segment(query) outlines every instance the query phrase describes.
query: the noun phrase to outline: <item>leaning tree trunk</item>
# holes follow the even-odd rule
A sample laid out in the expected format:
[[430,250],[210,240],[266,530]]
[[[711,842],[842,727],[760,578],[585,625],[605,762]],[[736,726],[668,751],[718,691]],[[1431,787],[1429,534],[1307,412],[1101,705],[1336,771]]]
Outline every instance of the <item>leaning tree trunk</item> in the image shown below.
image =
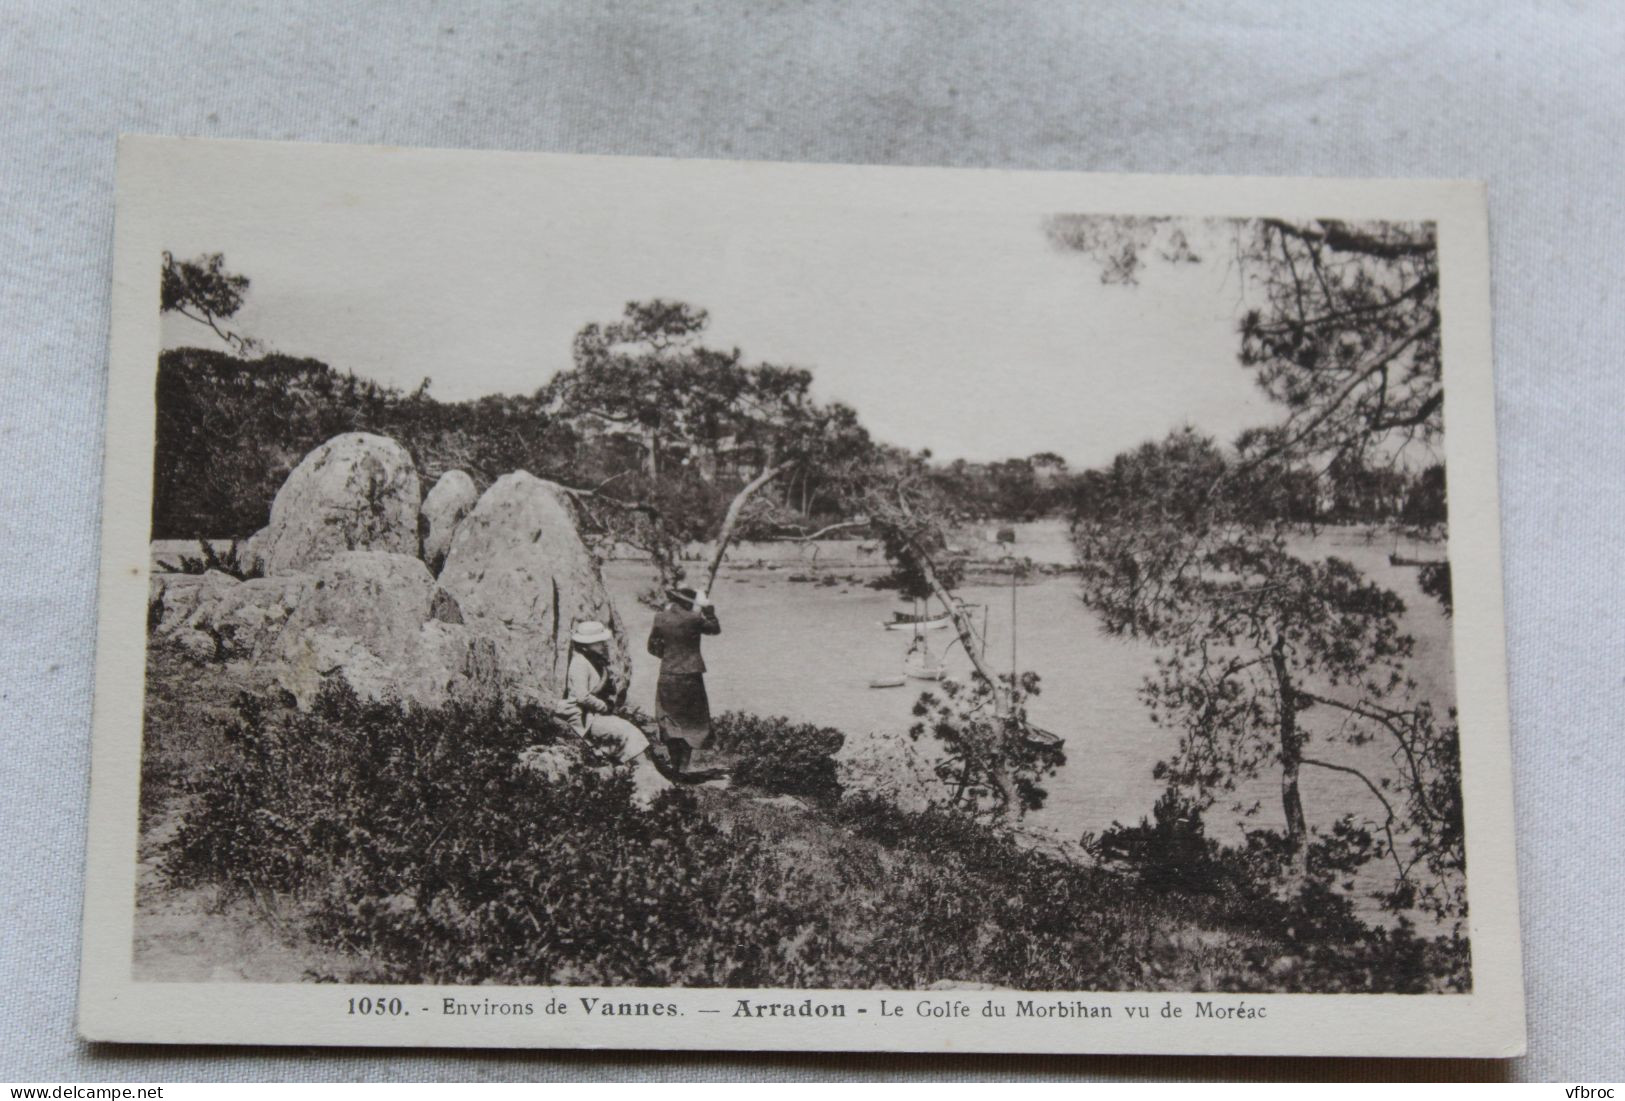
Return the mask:
[[[1004,721],[1013,714],[1015,686],[1001,687],[998,676],[984,663],[970,619],[962,610],[951,592],[940,579],[929,554],[912,537],[904,541],[905,550],[914,560],[922,575],[951,618],[962,647],[976,670],[988,683],[993,694],[996,717]],[[989,777],[999,800],[998,817],[1004,817],[1015,804],[1015,782],[1001,754],[995,754],[993,763],[988,766]],[[1000,721],[1001,735],[1007,738],[1018,736],[1007,723]]]
[[647,473],[652,485],[657,485],[660,476],[659,455],[660,439],[656,429],[650,427],[645,430],[645,444],[647,451]]
[[1309,865],[1308,831],[1299,786],[1299,776],[1302,763],[1302,738],[1296,723],[1296,693],[1287,664],[1284,649],[1284,640],[1278,638],[1271,650],[1271,660],[1277,682],[1280,714],[1279,727],[1281,766],[1281,789],[1287,839],[1294,873],[1300,880],[1307,880]]
[[728,508],[719,534],[716,549],[709,567],[706,582],[706,590],[709,594],[714,588],[719,571],[735,532],[739,518],[746,503],[758,491],[794,465],[790,460],[766,468],[736,494]]
[[1007,715],[1011,709],[1010,692],[1001,687],[997,676],[983,661],[969,616],[965,614],[951,592],[941,581],[935,570],[931,558],[911,540],[909,544],[910,551],[924,578],[951,618],[962,646],[977,672],[988,682],[993,691],[997,710],[1000,716]]

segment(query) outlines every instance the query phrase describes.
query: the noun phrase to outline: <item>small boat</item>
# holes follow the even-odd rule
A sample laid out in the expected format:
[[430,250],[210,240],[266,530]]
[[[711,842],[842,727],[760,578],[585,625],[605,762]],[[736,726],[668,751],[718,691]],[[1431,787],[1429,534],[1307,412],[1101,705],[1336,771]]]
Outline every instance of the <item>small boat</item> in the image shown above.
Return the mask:
[[1389,556],[1391,566],[1398,567],[1406,566],[1413,567],[1422,567],[1440,565],[1444,564],[1444,560],[1435,560],[1412,558],[1392,552]]
[[946,613],[930,613],[897,611],[893,613],[893,622],[903,624],[923,622],[944,617]]
[[924,631],[945,629],[952,625],[952,617],[945,614],[932,615],[916,615],[908,613],[895,612],[891,621],[880,623],[885,629],[898,631],[909,630],[919,633]]
[[906,683],[906,678],[901,676],[893,677],[874,677],[869,680],[868,685],[871,689],[881,689],[901,687]]
[[1064,745],[1064,739],[1050,731],[1027,724],[1025,728],[1025,740],[1031,744],[1038,746],[1055,747],[1060,747]]
[[922,636],[917,636],[904,656],[903,671],[908,678],[927,681],[939,681],[944,678],[946,671],[945,662],[931,653],[928,641]]
[[891,621],[879,624],[885,629],[895,631],[912,631],[917,634],[926,631],[946,629],[951,625],[952,621],[950,617],[943,617],[927,620],[908,622]]

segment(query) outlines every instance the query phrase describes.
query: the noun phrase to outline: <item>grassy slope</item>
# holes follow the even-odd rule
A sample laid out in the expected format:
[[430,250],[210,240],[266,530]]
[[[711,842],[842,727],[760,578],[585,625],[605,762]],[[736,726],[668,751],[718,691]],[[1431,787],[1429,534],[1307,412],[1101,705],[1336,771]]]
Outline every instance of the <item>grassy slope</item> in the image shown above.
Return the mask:
[[[889,843],[861,834],[826,810],[745,790],[706,791],[702,805],[726,829],[747,829],[762,835],[800,874],[808,896],[825,900],[831,938],[862,959],[882,960],[893,974],[887,985],[914,990],[937,984],[997,982],[986,970],[988,960],[1000,958],[999,940],[1021,916],[1005,913],[1006,923],[997,920],[1005,902],[1018,906],[1024,899],[990,897],[1009,886],[952,853]],[[1255,969],[1243,958],[1244,947],[1268,947],[1268,938],[1227,927],[1215,908],[1202,902],[1146,892],[1119,875],[1100,872],[1090,911],[1070,913],[1076,934],[1063,933],[1048,944],[1057,964],[1080,949],[1090,964],[1086,973],[1059,966],[1036,989],[1221,989]],[[899,951],[904,938],[887,935],[898,914],[915,914],[922,922],[950,926],[961,920],[965,937],[946,937]],[[1110,913],[1112,929],[1104,936],[1105,917]],[[1026,970],[1047,971],[1040,960]]]
[[[1247,923],[1236,907],[1213,898],[1152,891],[1126,876],[1031,858],[979,831],[923,830],[884,808],[857,804],[821,805],[751,789],[710,786],[696,792],[703,820],[767,856],[774,902],[805,916],[801,931],[773,950],[793,957],[797,984],[916,989],[936,984],[979,983],[1035,989],[1293,989],[1295,967],[1267,969],[1262,962],[1296,958],[1304,947]],[[159,646],[150,659],[142,800],[144,877],[137,908],[137,968],[154,976],[294,981],[314,973],[339,978],[365,972],[370,961],[348,960],[310,939],[298,921],[274,899],[254,897],[223,904],[210,891],[166,886],[152,867],[157,843],[189,806],[184,781],[227,756],[222,736],[238,691],[266,692],[247,669],[197,663]]]
[[162,844],[173,835],[189,804],[184,782],[225,759],[222,732],[236,715],[232,703],[239,692],[265,693],[270,681],[246,665],[199,664],[171,646],[149,646],[140,798],[134,972],[143,981],[203,981],[221,979],[265,982],[298,981],[310,973],[341,973],[346,962],[295,934],[269,900],[229,899],[211,888],[180,888],[167,884],[159,870]]

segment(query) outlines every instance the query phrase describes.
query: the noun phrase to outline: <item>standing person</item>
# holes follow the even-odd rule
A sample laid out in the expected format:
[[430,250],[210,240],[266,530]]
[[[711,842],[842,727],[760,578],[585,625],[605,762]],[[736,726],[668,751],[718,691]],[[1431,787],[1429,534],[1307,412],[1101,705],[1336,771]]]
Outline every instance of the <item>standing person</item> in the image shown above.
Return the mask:
[[710,735],[710,708],[704,680],[706,666],[701,653],[701,636],[720,634],[721,628],[714,608],[704,592],[690,588],[668,589],[669,604],[656,615],[647,645],[648,652],[661,660],[656,697],[656,718],[675,770],[685,771],[692,752],[704,746]]
[[615,764],[632,766],[635,799],[641,806],[648,806],[656,792],[667,785],[651,756],[651,744],[644,732],[631,722],[611,713],[618,695],[618,688],[609,672],[609,645],[613,637],[611,629],[600,622],[589,620],[577,624],[571,633],[571,649],[564,694],[557,713],[580,736],[592,735],[610,740]]

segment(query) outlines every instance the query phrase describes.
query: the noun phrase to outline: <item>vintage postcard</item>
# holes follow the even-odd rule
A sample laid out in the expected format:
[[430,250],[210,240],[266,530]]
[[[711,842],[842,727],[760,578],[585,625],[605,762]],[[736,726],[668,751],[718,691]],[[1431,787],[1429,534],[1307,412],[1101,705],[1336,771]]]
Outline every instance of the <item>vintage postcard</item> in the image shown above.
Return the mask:
[[1524,1045],[1503,642],[1484,189],[1468,182],[1211,179],[706,162],[136,138],[120,142],[97,687],[80,1026],[88,1039],[146,1042],[657,1048],[1512,1056]]

